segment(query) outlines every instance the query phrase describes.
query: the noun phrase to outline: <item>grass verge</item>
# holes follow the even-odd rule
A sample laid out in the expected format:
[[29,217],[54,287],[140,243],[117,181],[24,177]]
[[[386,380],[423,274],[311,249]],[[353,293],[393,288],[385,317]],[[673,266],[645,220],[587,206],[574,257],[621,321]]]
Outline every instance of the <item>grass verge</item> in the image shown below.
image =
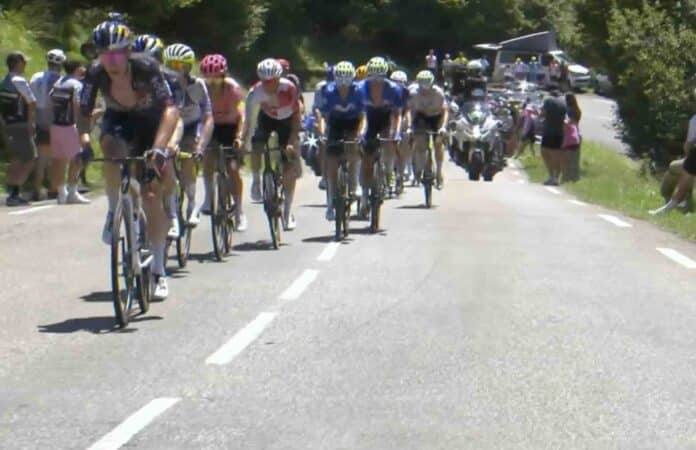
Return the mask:
[[[597,143],[587,142],[583,144],[581,159],[581,181],[564,184],[563,189],[583,201],[599,205],[619,211],[627,216],[653,223],[688,239],[696,240],[696,214],[674,211],[666,215],[656,217],[649,215],[648,211],[665,204],[660,192],[660,181],[649,175],[642,175],[639,164]],[[549,176],[540,156],[534,157],[528,154],[521,161],[532,182],[541,183]]]

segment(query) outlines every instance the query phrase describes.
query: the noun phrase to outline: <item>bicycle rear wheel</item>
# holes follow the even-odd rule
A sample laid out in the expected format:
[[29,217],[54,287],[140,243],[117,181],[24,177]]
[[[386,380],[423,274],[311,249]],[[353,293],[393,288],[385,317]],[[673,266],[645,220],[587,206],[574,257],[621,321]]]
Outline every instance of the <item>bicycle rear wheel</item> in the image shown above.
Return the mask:
[[224,236],[224,252],[226,256],[231,252],[233,244],[233,233],[235,228],[235,224],[233,202],[228,178],[219,177],[219,182],[220,186],[218,190],[221,192],[220,201],[221,218],[223,222]]
[[279,199],[277,186],[274,174],[269,170],[265,170],[263,177],[263,191],[264,207],[268,220],[272,243],[274,249],[279,249],[281,241],[280,229],[281,227]]
[[133,266],[130,252],[135,248],[135,243],[131,241],[131,222],[125,218],[122,206],[120,205],[115,209],[112,227],[111,258],[111,269],[112,297],[116,321],[121,328],[126,327],[129,322],[133,299],[135,292],[135,270]]
[[432,162],[430,161],[426,163],[426,167],[422,178],[425,198],[425,204],[426,208],[432,208],[432,192],[434,180],[434,177],[432,169]]

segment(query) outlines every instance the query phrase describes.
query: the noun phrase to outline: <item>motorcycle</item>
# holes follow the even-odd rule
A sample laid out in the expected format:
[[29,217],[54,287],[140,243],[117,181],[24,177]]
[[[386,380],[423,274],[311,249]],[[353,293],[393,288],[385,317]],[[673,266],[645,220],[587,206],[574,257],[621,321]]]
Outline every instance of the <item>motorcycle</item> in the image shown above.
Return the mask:
[[503,169],[505,164],[504,155],[504,144],[500,131],[501,123],[494,115],[486,103],[475,101],[462,104],[462,114],[449,125],[452,130],[452,141],[450,147],[451,156],[455,163],[467,171],[471,181],[478,181],[482,176],[485,181],[492,181],[495,175]]

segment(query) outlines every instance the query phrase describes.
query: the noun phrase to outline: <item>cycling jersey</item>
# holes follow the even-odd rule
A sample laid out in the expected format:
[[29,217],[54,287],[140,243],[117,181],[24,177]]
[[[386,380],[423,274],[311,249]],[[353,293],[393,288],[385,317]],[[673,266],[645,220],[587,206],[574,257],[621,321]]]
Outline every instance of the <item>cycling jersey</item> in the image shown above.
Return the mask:
[[84,81],[80,101],[82,113],[87,116],[92,115],[97,95],[101,91],[104,100],[106,111],[125,113],[131,116],[153,118],[159,120],[165,108],[175,104],[172,92],[156,60],[152,58],[132,54],[129,59],[132,81],[132,87],[136,94],[137,102],[133,107],[127,107],[119,104],[111,94],[111,79],[103,67],[98,61],[92,64],[88,70]]
[[366,99],[368,112],[379,111],[394,111],[402,108],[402,90],[400,86],[394,82],[386,79],[382,80],[384,84],[381,102],[374,102],[370,94],[369,89],[370,83],[372,82],[369,78],[360,82],[359,86],[363,93]]
[[323,102],[324,94],[324,90],[328,83],[325,79],[316,84],[315,88],[313,110],[321,110]]
[[57,80],[49,94],[52,103],[53,115],[53,125],[68,126],[76,124],[76,112],[74,109],[74,99],[79,97],[82,87],[82,83],[73,77],[67,75]]
[[441,115],[442,111],[446,104],[445,94],[439,86],[432,86],[432,88],[426,89],[421,88],[419,85],[415,84],[409,88],[410,93],[409,104],[409,109],[414,113],[420,113],[426,116],[431,117]]
[[185,126],[194,124],[200,122],[203,116],[212,112],[211,104],[206,85],[202,78],[197,78],[187,75],[185,78],[186,81],[184,90],[185,94],[184,103],[180,110],[182,119]]
[[246,103],[246,114],[247,118],[255,116],[255,112],[259,107],[263,113],[271,119],[282,120],[292,117],[294,113],[299,111],[299,107],[298,92],[296,86],[289,80],[281,77],[277,92],[268,94],[263,87],[261,82],[256,83],[249,92]]
[[239,105],[243,100],[243,93],[241,88],[235,80],[229,77],[225,77],[222,94],[215,98],[211,94],[211,101],[214,120],[215,124],[237,124],[239,121]]
[[357,119],[365,112],[366,102],[363,92],[355,82],[349,88],[348,94],[346,98],[342,98],[337,85],[333,82],[326,85],[324,90],[322,107],[320,109],[323,115],[330,121],[334,119],[342,120]]
[[28,105],[37,102],[26,78],[10,72],[0,83],[0,117],[7,124],[28,122]]
[[185,98],[184,90],[182,86],[180,77],[179,73],[163,66],[161,66],[160,69],[172,93],[172,97],[175,105],[179,109],[183,107]]

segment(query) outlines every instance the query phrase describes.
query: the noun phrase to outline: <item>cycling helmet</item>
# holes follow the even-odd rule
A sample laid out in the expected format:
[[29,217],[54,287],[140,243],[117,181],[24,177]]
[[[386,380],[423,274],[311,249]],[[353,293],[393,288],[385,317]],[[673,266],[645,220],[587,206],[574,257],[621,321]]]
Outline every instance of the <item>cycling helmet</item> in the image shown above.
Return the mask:
[[479,60],[471,60],[467,65],[467,72],[472,75],[477,76],[481,74],[483,70],[483,66]]
[[290,63],[288,60],[281,58],[277,59],[278,62],[286,73],[290,71]]
[[192,65],[195,63],[195,54],[193,50],[188,46],[184,44],[178,43],[167,46],[164,52],[164,58],[165,64],[167,64],[175,62]]
[[390,79],[394,81],[403,85],[407,85],[408,79],[407,74],[403,71],[397,70],[399,71],[395,71],[391,74]]
[[209,77],[223,75],[227,74],[227,63],[226,59],[223,55],[217,54],[212,54],[210,55],[206,55],[202,60],[200,64],[200,73],[205,77]]
[[105,51],[129,49],[131,44],[132,35],[130,29],[126,26],[122,24],[114,22],[103,22],[93,29],[93,42],[97,51]]
[[280,63],[275,59],[271,58],[267,58],[260,62],[257,67],[257,74],[260,80],[265,81],[275,79],[279,79],[282,75],[283,69]]
[[133,43],[133,52],[145,53],[161,61],[164,49],[164,45],[161,39],[154,35],[148,34],[144,34],[136,37]]
[[389,66],[387,62],[384,58],[380,57],[372,57],[367,64],[367,75],[370,77],[386,77],[389,70]]
[[434,76],[431,72],[427,70],[423,70],[417,74],[416,79],[417,83],[422,87],[428,88],[433,86],[435,80]]
[[345,86],[351,84],[355,78],[356,74],[356,71],[352,63],[347,61],[343,61],[336,64],[334,68],[334,76],[337,84]]
[[58,65],[62,64],[68,59],[62,49],[52,49],[47,53],[46,57],[49,64],[53,64]]

